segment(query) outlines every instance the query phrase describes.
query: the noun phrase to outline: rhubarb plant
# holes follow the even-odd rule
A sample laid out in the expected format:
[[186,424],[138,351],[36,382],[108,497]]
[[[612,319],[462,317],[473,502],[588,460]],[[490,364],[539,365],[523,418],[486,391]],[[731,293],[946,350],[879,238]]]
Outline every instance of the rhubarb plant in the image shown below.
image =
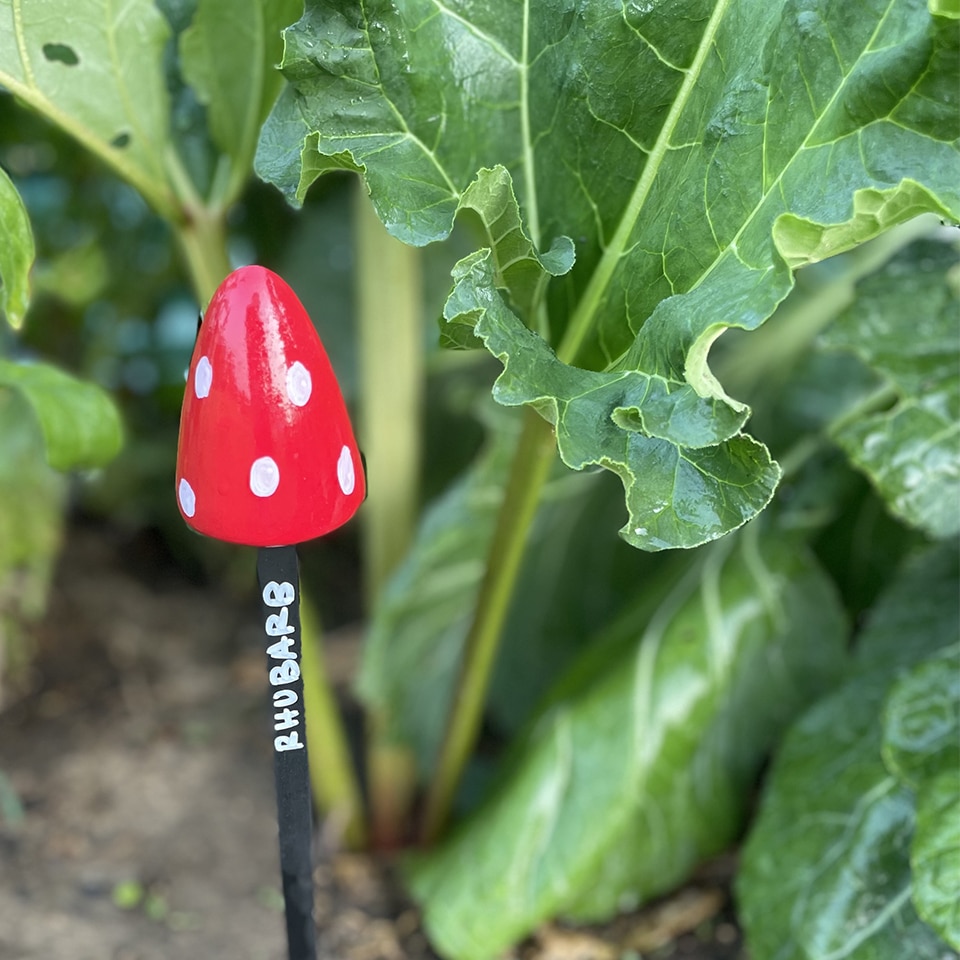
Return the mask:
[[[768,505],[781,473],[765,446],[746,433],[746,400],[710,371],[709,352],[725,330],[759,328],[790,293],[797,269],[846,251],[925,211],[953,221],[959,203],[956,99],[957,33],[952,10],[938,4],[872,3],[852,18],[828,3],[711,2],[651,5],[551,4],[331,3],[316,0],[284,35],[283,71],[289,82],[263,129],[255,167],[297,204],[317,177],[336,169],[359,171],[386,228],[406,243],[425,244],[447,237],[458,219],[473,229],[478,248],[455,265],[440,336],[450,346],[484,346],[503,366],[491,392],[500,405],[530,409],[503,474],[496,508],[470,500],[471,480],[436,515],[379,610],[360,681],[366,703],[393,741],[410,746],[427,787],[425,837],[439,835],[479,722],[484,695],[528,541],[555,477],[551,451],[573,470],[601,467],[621,479],[627,516],[620,537],[644,551],[696,546],[736,530]],[[644,879],[649,860],[662,884],[685,871],[677,849],[709,851],[689,822],[682,843],[650,835],[659,818],[643,814],[644,775],[626,779],[620,800],[613,784],[664,737],[634,722],[635,739],[611,755],[609,769],[595,765],[605,751],[561,712],[547,716],[509,778],[451,843],[413,867],[414,882],[438,942],[456,956],[485,958],[554,913],[593,917],[662,889]],[[883,414],[898,390],[865,396],[863,412],[905,424],[887,447],[867,443],[861,408],[834,410],[833,434],[890,499],[889,460],[910,456],[908,409]],[[648,718],[656,700],[656,646],[639,633],[635,682],[599,701],[612,716]],[[415,589],[435,599],[438,563],[450,569],[455,519],[485,532],[468,545],[480,564],[443,593],[449,614],[419,615]],[[956,434],[928,427],[943,462],[909,472],[911,482],[925,488],[933,475],[956,491]],[[594,851],[630,849],[611,811],[622,804],[627,832],[648,839],[629,864],[612,867]],[[579,763],[614,793],[576,798]],[[564,827],[565,804],[597,815],[603,825]],[[424,705],[413,664],[426,665],[433,706]],[[906,393],[913,389],[879,360],[873,365]],[[700,636],[724,636],[716,616]],[[949,404],[926,415],[956,416]]]
[[[902,933],[920,957],[957,942],[950,896],[953,786],[938,731],[957,703],[945,638],[952,624],[946,606],[920,610],[897,584],[928,575],[946,592],[957,584],[948,556],[960,527],[955,225],[960,217],[958,16],[951,0],[868,0],[855,10],[823,0],[670,0],[660,3],[319,0],[298,4],[153,3],[139,0],[121,16],[99,0],[67,5],[52,19],[30,0],[0,0],[0,84],[76,137],[137,189],[174,230],[201,305],[226,271],[226,214],[251,168],[298,206],[321,175],[355,173],[385,229],[404,245],[457,244],[460,250],[430,340],[443,346],[423,361],[412,305],[364,294],[380,313],[362,321],[366,413],[372,516],[369,623],[356,689],[368,716],[372,843],[416,846],[403,864],[437,950],[456,960],[493,958],[552,917],[594,921],[664,893],[744,832],[760,768],[789,728],[747,845],[738,899],[755,957],[886,957]],[[392,378],[401,411],[437,391],[437,369],[457,370],[486,440],[473,462],[428,505],[397,569],[413,519],[401,506],[392,538],[382,533],[395,503],[409,503],[420,433],[390,427]],[[417,261],[372,258],[357,249],[367,287]],[[868,664],[880,627],[893,617],[906,649]],[[858,830],[866,798],[883,806],[884,831]],[[863,863],[883,864],[866,886],[869,911],[855,898]],[[328,778],[356,797],[349,764],[339,763]],[[358,810],[331,800],[359,839]],[[823,764],[848,765],[856,776],[826,778]],[[791,909],[783,891],[804,891],[805,909]],[[850,907],[822,920],[825,901]],[[312,736],[336,740],[334,721]]]

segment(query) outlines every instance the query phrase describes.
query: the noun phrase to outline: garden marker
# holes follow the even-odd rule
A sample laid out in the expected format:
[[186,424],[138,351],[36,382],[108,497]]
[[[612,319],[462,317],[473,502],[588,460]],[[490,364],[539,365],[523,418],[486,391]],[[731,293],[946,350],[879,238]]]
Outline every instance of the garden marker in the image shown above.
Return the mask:
[[284,281],[264,267],[247,266],[230,273],[214,294],[201,325],[188,373],[181,417],[176,471],[177,501],[186,523],[197,532],[229,542],[259,547],[257,569],[263,607],[274,730],[274,759],[279,825],[280,855],[290,960],[313,960],[315,953],[311,867],[311,808],[301,671],[298,561],[294,545],[329,532],[349,520],[365,497],[365,477],[343,397],[325,350],[302,304]]

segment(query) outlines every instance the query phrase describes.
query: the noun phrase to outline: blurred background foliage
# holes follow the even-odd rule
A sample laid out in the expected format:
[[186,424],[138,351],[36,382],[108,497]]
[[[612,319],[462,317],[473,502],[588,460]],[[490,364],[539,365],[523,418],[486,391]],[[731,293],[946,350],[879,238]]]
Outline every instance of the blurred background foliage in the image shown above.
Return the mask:
[[[4,394],[0,414],[10,425],[0,465],[0,484],[8,509],[0,510],[0,569],[17,573],[2,579],[7,633],[5,683],[9,692],[21,685],[28,658],[21,624],[41,614],[46,586],[60,541],[65,507],[77,522],[105,522],[140,551],[160,576],[174,567],[198,583],[216,580],[241,595],[250,593],[251,551],[196,536],[183,525],[172,491],[179,415],[184,379],[196,335],[199,306],[170,226],[152,211],[138,193],[78,143],[0,91],[0,166],[8,171],[29,212],[37,249],[29,317],[18,333],[0,324],[0,354],[16,360],[45,360],[105,388],[118,403],[127,430],[122,452],[105,468],[65,478],[44,464],[43,443],[23,400]],[[228,248],[232,265],[260,262],[284,276],[304,302],[319,331],[354,412],[358,387],[354,240],[357,182],[353,176],[325,177],[299,213],[291,209],[277,190],[252,178],[229,214]],[[439,351],[435,326],[449,283],[449,270],[467,243],[459,237],[423,252],[423,345],[427,358],[422,487],[424,500],[437,495],[472,459],[484,436],[476,412],[496,364],[490,356]],[[358,526],[354,525],[303,548],[304,576],[330,627],[362,616]]]

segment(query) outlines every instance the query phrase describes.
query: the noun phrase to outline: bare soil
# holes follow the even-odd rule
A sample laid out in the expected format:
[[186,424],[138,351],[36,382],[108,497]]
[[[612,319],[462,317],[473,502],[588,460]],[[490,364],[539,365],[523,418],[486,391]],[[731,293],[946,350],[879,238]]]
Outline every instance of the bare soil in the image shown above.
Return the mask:
[[[0,960],[285,960],[264,668],[255,607],[151,569],[120,537],[98,527],[73,530],[58,570],[48,614],[35,631],[39,654],[29,694],[0,713]],[[719,861],[674,897],[600,927],[574,929],[550,923],[512,953],[513,960],[615,960],[641,957],[734,960],[743,954],[729,902],[730,861]],[[317,831],[316,901],[321,960],[425,960],[435,957],[389,863],[323,848],[323,829]],[[357,630],[328,637],[331,669],[344,683],[356,658]]]

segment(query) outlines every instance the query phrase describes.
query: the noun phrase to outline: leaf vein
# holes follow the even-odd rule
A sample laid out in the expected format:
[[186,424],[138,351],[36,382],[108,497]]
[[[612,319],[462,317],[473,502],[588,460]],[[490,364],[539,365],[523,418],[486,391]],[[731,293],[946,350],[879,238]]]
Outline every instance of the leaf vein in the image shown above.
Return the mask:
[[[783,182],[787,173],[804,151],[821,145],[818,143],[811,147],[810,142],[822,119],[828,112],[843,91],[848,80],[853,71],[851,70],[838,85],[817,121],[811,128],[807,136],[794,153],[784,165],[774,181],[770,185],[770,190],[778,189],[785,207],[789,208]],[[761,195],[753,210],[748,214],[727,248],[728,252],[736,243],[753,223],[755,217],[764,206],[770,195],[769,191]],[[725,251],[721,249],[690,289],[695,289],[704,283],[720,263]],[[891,10],[894,0],[888,0],[887,6],[878,21],[867,47],[880,31]],[[623,351],[609,364],[612,366],[621,361],[627,351]],[[610,275],[604,279],[604,285],[610,281]],[[857,130],[857,136],[861,135],[863,130]],[[757,269],[746,263],[750,269]],[[767,267],[766,273],[773,267]]]
[[662,63],[668,68],[680,73],[686,73],[688,69],[680,66],[671,61],[659,50],[655,44],[651,41],[636,27],[628,21],[625,5],[621,0],[621,16],[625,26],[641,40],[651,51],[657,58]]
[[[497,40],[458,13],[446,6],[438,0],[431,0],[441,15],[446,16],[457,22],[478,39],[484,42],[499,55],[510,63],[515,68],[522,69],[523,63],[519,61]],[[525,0],[525,7],[529,1]]]
[[575,310],[557,354],[566,362],[572,362],[589,330],[597,310],[652,187],[684,109],[697,86],[696,81],[713,46],[713,40],[732,0],[719,0],[708,22],[694,58],[648,158],[641,175],[627,203],[611,243],[598,263]]
[[22,20],[22,0],[13,0],[12,5],[13,18],[18,50],[26,79],[29,87],[37,89],[36,81],[33,71],[32,64],[27,47]]

